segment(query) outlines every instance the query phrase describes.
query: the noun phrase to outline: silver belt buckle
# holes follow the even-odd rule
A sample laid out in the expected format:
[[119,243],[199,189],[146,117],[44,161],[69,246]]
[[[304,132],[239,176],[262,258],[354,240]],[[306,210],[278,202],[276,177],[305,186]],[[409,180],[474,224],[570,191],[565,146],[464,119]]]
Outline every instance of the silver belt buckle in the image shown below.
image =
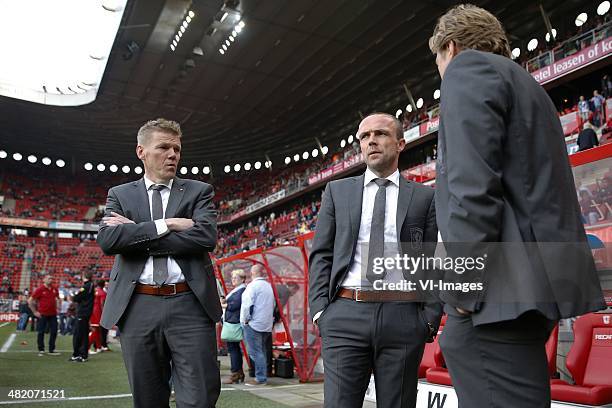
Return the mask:
[[177,293],[176,290],[176,284],[174,283],[172,284],[165,284],[168,286],[172,286],[173,288],[173,293],[170,295],[175,295]]
[[361,300],[359,296],[362,291],[361,289],[354,289],[354,295],[353,300],[357,302],[361,302],[364,300]]

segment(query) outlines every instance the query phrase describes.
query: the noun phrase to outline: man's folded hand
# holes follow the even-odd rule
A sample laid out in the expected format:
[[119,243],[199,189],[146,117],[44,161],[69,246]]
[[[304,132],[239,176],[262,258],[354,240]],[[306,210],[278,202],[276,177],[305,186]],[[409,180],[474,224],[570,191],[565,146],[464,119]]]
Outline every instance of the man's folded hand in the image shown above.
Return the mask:
[[193,227],[195,222],[191,219],[185,218],[169,218],[164,220],[165,221],[170,231],[181,232]]
[[128,223],[134,224],[135,222],[115,212],[111,212],[110,216],[103,217],[102,221],[107,225],[110,226],[114,226],[124,224],[130,224]]

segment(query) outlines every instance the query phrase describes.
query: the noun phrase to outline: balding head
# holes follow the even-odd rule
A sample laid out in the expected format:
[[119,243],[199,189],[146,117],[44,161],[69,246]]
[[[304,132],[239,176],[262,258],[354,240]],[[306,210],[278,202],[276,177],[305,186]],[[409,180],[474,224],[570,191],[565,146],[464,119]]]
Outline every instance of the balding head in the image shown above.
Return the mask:
[[261,277],[265,277],[265,271],[264,267],[260,264],[255,264],[250,268],[251,275],[253,279]]

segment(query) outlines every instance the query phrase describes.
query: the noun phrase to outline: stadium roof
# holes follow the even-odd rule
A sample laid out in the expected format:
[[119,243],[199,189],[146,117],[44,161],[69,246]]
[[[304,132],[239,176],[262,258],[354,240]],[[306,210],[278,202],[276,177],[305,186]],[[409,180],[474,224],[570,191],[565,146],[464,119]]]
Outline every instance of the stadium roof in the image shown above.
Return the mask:
[[[75,162],[80,169],[86,161],[135,165],[135,137],[138,127],[151,118],[164,117],[180,121],[184,132],[182,165],[212,164],[218,173],[227,164],[272,158],[275,166],[282,166],[284,156],[311,150],[316,147],[315,137],[332,148],[356,129],[360,112],[381,111],[392,113],[408,104],[404,83],[416,98],[423,97],[430,105],[440,81],[427,41],[440,14],[457,2],[441,0],[417,1],[387,0],[228,0],[200,0],[192,2],[181,0],[129,0],[112,50],[96,102],[78,107],[54,107],[0,97],[0,149],[45,155]],[[521,0],[475,1],[501,17],[512,42],[525,52],[527,42],[536,35],[542,42],[546,31],[538,2]],[[576,13],[587,9],[592,16],[598,2],[543,0],[542,4],[555,26],[559,21],[572,24]],[[190,9],[195,14],[173,52],[170,46]],[[243,30],[229,41],[239,17],[245,24]],[[204,55],[193,54],[194,47],[200,47]],[[221,54],[226,39],[231,45]]]

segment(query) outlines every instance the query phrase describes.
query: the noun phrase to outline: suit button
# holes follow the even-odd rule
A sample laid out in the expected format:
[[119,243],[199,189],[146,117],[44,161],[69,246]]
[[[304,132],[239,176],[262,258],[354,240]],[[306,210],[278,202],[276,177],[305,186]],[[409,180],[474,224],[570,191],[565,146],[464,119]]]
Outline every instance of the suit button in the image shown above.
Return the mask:
[[136,284],[138,282],[136,280],[132,280],[131,282],[132,284]]

